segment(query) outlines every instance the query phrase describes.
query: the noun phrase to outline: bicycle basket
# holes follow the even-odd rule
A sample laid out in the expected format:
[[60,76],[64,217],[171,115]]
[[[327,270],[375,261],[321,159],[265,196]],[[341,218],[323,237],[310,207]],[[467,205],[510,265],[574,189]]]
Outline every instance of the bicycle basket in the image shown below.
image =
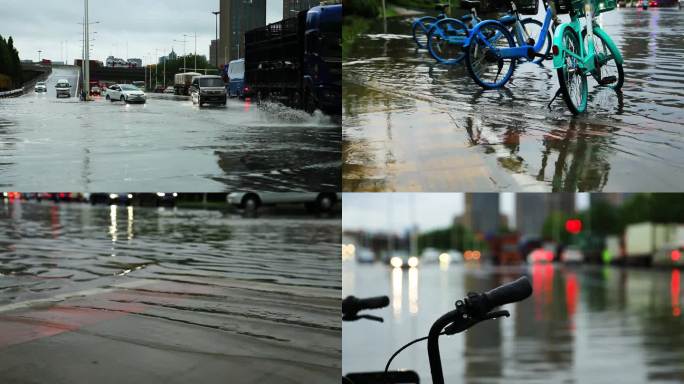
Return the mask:
[[[613,10],[617,7],[617,0],[589,0],[592,5],[593,10],[595,15],[605,12]],[[579,17],[585,16],[585,0],[570,0],[572,4],[572,7]]]
[[526,15],[536,15],[538,12],[539,0],[513,0],[519,13]]
[[569,14],[572,9],[573,9],[573,5],[571,0],[554,0],[555,2],[556,13],[559,14]]

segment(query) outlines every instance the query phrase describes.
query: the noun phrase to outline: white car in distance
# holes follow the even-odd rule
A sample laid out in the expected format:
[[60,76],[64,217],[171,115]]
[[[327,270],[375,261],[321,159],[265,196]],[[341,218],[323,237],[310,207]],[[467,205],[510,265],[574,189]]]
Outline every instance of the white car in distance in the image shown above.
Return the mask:
[[131,84],[117,84],[110,86],[107,90],[106,95],[106,99],[112,102],[119,101],[126,103],[146,103],[146,97],[145,93],[135,86]]

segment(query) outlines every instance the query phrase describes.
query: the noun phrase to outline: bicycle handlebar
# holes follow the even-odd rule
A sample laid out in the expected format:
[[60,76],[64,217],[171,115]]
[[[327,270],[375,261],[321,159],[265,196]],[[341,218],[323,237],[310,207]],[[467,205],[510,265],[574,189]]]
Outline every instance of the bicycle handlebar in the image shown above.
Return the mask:
[[490,307],[486,312],[488,312],[492,309],[499,306],[524,300],[532,294],[532,287],[527,277],[523,276],[514,281],[498,287],[484,293]]
[[376,309],[384,308],[389,305],[390,301],[388,296],[380,296],[361,299],[354,296],[349,296],[342,301],[342,310],[343,320],[348,321],[352,321],[364,318],[378,321],[382,321],[382,319],[377,317],[368,315],[360,316],[357,313],[363,310]]

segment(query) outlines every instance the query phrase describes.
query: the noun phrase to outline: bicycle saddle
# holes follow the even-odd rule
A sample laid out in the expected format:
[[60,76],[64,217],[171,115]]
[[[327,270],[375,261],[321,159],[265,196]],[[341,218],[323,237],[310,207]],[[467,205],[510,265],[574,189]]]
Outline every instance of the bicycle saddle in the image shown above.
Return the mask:
[[445,13],[448,8],[449,8],[449,4],[436,4],[435,6],[435,10],[439,11],[443,13]]

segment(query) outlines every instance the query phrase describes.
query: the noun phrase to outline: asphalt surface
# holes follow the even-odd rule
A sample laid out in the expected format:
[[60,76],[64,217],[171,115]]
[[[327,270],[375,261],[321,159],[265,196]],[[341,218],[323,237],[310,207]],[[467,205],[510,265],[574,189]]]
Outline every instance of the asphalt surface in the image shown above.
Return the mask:
[[339,218],[319,219],[303,216],[275,216],[247,219],[213,210],[94,206],[85,204],[15,203],[0,205],[0,231],[5,234],[0,242],[0,378],[3,383],[120,383],[124,382],[213,383],[330,383],[339,381],[341,354],[340,301]]
[[[511,313],[510,317],[480,323],[462,334],[440,337],[440,348],[446,383],[680,383],[684,381],[684,318],[680,312],[684,301],[680,270],[628,269],[616,267],[545,265],[514,267],[496,267],[474,264],[441,266],[432,264],[402,270],[379,264],[357,264],[351,261],[343,263],[343,295],[362,297],[389,295],[389,308],[367,312],[384,318],[384,323],[361,321],[343,323],[343,372],[381,371],[393,353],[411,340],[425,336],[436,319],[454,308],[455,301],[464,298],[468,292],[484,292],[525,274],[531,279],[533,295],[522,302],[502,307]],[[431,383],[426,344],[421,342],[405,350],[392,363],[391,369],[413,369],[420,374],[421,383]]]
[[625,82],[621,96],[610,89],[597,87],[591,79],[587,113],[572,117],[560,97],[548,109],[547,105],[559,87],[555,71],[550,62],[543,65],[523,64],[518,66],[511,82],[504,89],[485,92],[472,81],[464,65],[448,66],[437,64],[426,50],[417,50],[411,36],[411,18],[394,18],[370,23],[368,30],[356,38],[345,60],[343,78],[343,191],[473,191],[564,191],[647,192],[681,191],[684,187],[684,166],[682,124],[684,117],[684,77],[680,68],[684,55],[681,33],[684,27],[683,11],[676,8],[650,8],[646,11],[630,8],[603,13],[596,19],[614,40],[624,57]]
[[112,191],[121,192],[140,191],[217,192],[240,190],[283,191],[305,191],[340,190],[341,171],[340,152],[341,136],[339,118],[332,118],[318,113],[311,115],[275,104],[266,104],[259,107],[249,101],[229,100],[227,107],[198,108],[187,99],[150,94],[147,105],[112,103],[100,98],[88,103],[80,103],[76,97],[56,99],[54,85],[58,79],[64,78],[75,84],[78,76],[73,67],[55,67],[48,81],[48,94],[30,93],[22,97],[0,100],[0,187],[11,190],[36,191]]

